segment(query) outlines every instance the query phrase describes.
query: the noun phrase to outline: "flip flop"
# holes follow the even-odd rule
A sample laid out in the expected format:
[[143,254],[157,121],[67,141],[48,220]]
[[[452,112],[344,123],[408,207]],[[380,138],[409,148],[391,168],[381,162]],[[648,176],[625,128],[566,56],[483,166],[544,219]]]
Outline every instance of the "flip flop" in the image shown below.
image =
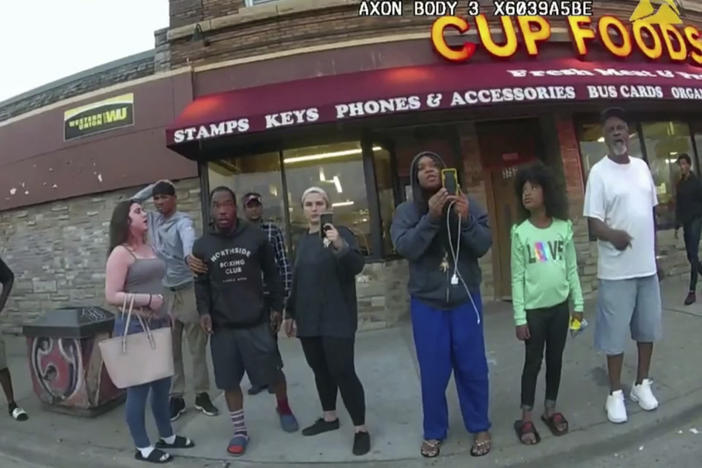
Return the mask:
[[[533,423],[534,422],[526,422],[522,420],[516,420],[514,423],[514,429],[520,442],[525,445],[529,446],[538,444],[541,440],[540,436]],[[534,434],[535,442],[531,444],[524,442],[523,437],[528,434]]]
[[[548,418],[544,415],[541,416],[542,421],[544,422],[551,431],[554,436],[561,436],[567,434],[569,429],[568,422],[562,413],[557,412],[548,417]],[[557,426],[559,424],[565,424],[565,429],[559,430]]]
[[[476,457],[480,457],[485,456],[490,453],[492,446],[492,441],[491,436],[489,439],[480,441],[477,440],[477,435],[473,442],[470,452],[471,456]],[[483,453],[482,451],[485,447],[486,449]]]
[[420,449],[421,455],[426,458],[432,458],[436,457],[440,454],[441,440],[432,439],[430,440],[424,440]]

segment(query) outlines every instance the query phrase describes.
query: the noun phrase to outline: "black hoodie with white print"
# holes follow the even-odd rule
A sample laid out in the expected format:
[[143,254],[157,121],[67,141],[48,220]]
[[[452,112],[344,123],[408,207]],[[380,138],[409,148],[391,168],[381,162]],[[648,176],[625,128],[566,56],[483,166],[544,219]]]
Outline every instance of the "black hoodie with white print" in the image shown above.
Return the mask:
[[[192,254],[207,263],[208,273],[197,275],[195,279],[195,291],[198,311],[200,315],[211,314],[214,328],[248,328],[264,322],[269,312],[268,303],[273,311],[282,312],[284,295],[282,281],[278,273],[273,248],[261,229],[237,218],[236,229],[231,233],[222,233],[212,230],[195,241]],[[265,301],[263,280],[267,286],[270,295]]]

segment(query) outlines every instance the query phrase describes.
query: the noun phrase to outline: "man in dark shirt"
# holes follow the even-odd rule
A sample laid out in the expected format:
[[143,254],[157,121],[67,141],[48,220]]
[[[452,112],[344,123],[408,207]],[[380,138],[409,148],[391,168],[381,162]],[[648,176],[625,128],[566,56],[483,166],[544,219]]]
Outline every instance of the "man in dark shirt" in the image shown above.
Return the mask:
[[[15,420],[24,421],[28,419],[28,415],[22,408],[18,407],[14,399],[14,395],[11,377],[6,358],[5,343],[0,334],[0,384],[4,390],[9,407],[9,413]],[[0,282],[2,285],[2,292],[0,295],[0,312],[4,309],[13,285],[14,279],[14,274],[0,257]]]
[[[195,295],[202,328],[211,335],[211,348],[216,385],[223,390],[234,428],[234,436],[226,449],[233,455],[241,455],[245,452],[249,437],[244,418],[243,399],[240,382],[246,372],[254,385],[264,385],[275,390],[278,405],[277,410],[282,428],[289,432],[297,431],[298,426],[283,390],[282,363],[277,355],[273,334],[279,330],[283,305],[283,288],[277,271],[272,248],[261,230],[237,218],[236,197],[227,187],[217,187],[211,193],[211,212],[214,219],[214,228],[196,241],[193,247],[193,256],[204,261],[207,271],[198,273],[195,282]],[[270,293],[268,300],[264,297],[264,280]]]
[[685,245],[691,268],[689,292],[684,302],[685,306],[696,302],[696,286],[698,278],[698,273],[702,273],[702,266],[698,255],[700,239],[700,235],[702,231],[702,184],[697,176],[691,170],[691,158],[685,153],[679,155],[677,162],[681,172],[681,178],[677,186],[676,195],[676,227],[675,234],[677,238],[679,228],[683,227]]
[[[244,213],[247,220],[252,224],[260,227],[263,231],[274,250],[275,259],[279,275],[283,281],[286,301],[289,296],[292,283],[292,271],[287,257],[283,232],[278,226],[271,222],[267,222],[263,221],[263,213],[262,196],[258,193],[254,192],[250,192],[244,195],[243,200]],[[252,386],[248,393],[254,395],[259,393],[266,387]],[[276,336],[276,353],[281,354],[277,345],[277,333]],[[266,289],[265,294],[268,298],[270,292]]]

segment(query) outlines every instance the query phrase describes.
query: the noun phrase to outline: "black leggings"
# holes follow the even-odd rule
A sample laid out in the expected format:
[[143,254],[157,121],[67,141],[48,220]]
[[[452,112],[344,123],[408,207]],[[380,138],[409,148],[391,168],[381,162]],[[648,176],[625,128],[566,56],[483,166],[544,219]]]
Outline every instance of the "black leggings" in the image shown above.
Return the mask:
[[365,425],[365,397],[363,387],[356,373],[354,363],[354,338],[308,337],[300,337],[301,343],[307,362],[314,372],[316,385],[321,403],[324,411],[332,411],[336,410],[337,388],[355,426]]
[[544,353],[544,344],[546,348],[546,390],[545,397],[546,407],[554,408],[560,385],[562,358],[567,336],[569,321],[569,313],[568,302],[563,303],[549,308],[527,310],[527,320],[531,338],[525,342],[525,359],[522,377],[521,404],[523,409],[532,410],[534,405],[536,384]]

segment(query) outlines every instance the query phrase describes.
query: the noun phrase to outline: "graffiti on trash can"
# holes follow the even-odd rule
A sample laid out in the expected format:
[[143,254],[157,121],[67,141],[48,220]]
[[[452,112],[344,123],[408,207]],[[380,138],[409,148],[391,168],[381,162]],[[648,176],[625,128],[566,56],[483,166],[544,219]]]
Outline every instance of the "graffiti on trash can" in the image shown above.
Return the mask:
[[56,402],[63,401],[70,398],[80,389],[82,372],[83,372],[79,341],[77,339],[48,337],[37,337],[33,342],[31,353],[32,368],[36,379],[46,393]]

